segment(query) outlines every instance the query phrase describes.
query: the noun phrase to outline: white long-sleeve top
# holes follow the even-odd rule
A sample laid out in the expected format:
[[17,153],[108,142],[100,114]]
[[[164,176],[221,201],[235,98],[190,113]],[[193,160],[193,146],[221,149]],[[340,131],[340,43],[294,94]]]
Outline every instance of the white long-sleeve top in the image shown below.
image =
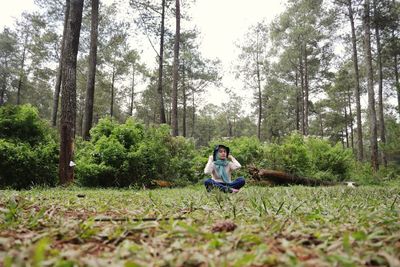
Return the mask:
[[[211,157],[210,157],[205,167],[204,172],[206,174],[211,174],[213,180],[217,181],[218,182],[224,182],[221,177],[218,176],[215,165]],[[227,166],[225,166],[225,169],[228,175],[228,178],[230,182],[231,180],[231,173],[235,170],[240,168],[242,166],[241,165],[232,155],[231,160],[233,161],[229,161]]]

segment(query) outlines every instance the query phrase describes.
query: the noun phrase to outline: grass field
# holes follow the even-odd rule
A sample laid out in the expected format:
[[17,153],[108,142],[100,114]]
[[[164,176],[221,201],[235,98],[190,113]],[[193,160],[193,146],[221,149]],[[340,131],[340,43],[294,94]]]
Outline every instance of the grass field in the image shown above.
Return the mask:
[[136,190],[111,190],[71,188],[35,189],[24,191],[0,190],[0,265],[7,266],[400,266],[400,187],[366,187],[350,188],[342,186],[328,187],[247,187],[238,194],[206,193],[202,186],[176,189]]

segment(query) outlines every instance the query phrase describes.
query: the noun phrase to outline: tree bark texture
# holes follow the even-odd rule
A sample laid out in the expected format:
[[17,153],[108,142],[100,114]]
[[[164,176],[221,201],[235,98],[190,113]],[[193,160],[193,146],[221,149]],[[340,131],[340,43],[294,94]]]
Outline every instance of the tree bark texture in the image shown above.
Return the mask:
[[66,5],[65,9],[64,22],[63,36],[62,36],[60,53],[59,64],[57,72],[56,82],[55,89],[53,97],[53,104],[51,118],[51,124],[54,128],[57,124],[57,119],[59,100],[60,91],[62,80],[63,57],[64,51],[64,45],[67,27],[68,17],[69,17],[70,5],[70,0],[66,0]]
[[75,132],[76,110],[76,67],[80,33],[82,17],[83,0],[70,0],[70,13],[68,17],[67,28],[65,38],[65,45],[62,57],[63,58],[62,79],[61,117],[60,126],[60,134],[61,142],[60,147],[59,172],[60,184],[65,185],[71,183],[74,178],[73,166],[70,164],[73,158],[74,153],[73,148]]
[[348,6],[349,18],[351,26],[352,45],[353,55],[352,54],[353,60],[353,64],[355,76],[355,81],[356,85],[354,89],[354,94],[356,102],[356,107],[357,129],[357,157],[358,161],[362,161],[364,153],[363,148],[362,122],[361,119],[361,104],[360,97],[361,89],[360,91],[359,70],[358,64],[357,45],[356,34],[355,30],[353,10],[351,2],[353,0],[348,0]]
[[158,90],[157,90],[159,97],[159,103],[160,119],[160,123],[166,123],[165,109],[164,107],[163,86],[163,64],[164,44],[164,37],[165,29],[164,31],[165,10],[165,0],[162,0],[162,9],[161,20],[160,39],[160,43],[159,64],[158,85]]
[[179,54],[180,32],[180,4],[179,0],[176,0],[176,27],[174,45],[174,53],[173,74],[173,78],[172,101],[172,112],[171,116],[172,128],[172,134],[173,136],[177,136],[179,135],[178,126],[178,91],[179,69]]
[[94,97],[95,87],[95,80],[97,60],[97,53],[98,31],[98,26],[99,4],[99,0],[91,0],[91,25],[90,42],[89,65],[89,69],[86,90],[85,108],[83,124],[83,137],[85,140],[89,140],[90,136],[89,132],[92,126],[93,116]]
[[24,76],[25,76],[24,72],[25,62],[26,52],[26,48],[28,40],[28,34],[26,33],[23,50],[22,58],[21,62],[19,79],[18,83],[17,94],[17,104],[18,106],[21,102],[21,98],[22,82]]
[[133,116],[134,99],[135,93],[135,64],[132,64],[132,76],[131,93],[131,97],[129,113],[130,116]]
[[365,0],[364,5],[363,28],[364,26],[364,45],[366,64],[367,85],[368,97],[369,122],[370,128],[371,164],[375,172],[379,169],[378,155],[377,134],[377,123],[375,105],[375,98],[373,80],[372,57],[371,53],[370,26],[370,4],[369,0]]
[[110,105],[110,117],[113,117],[114,101],[114,90],[115,74],[115,67],[113,67],[112,76],[111,90]]
[[[384,147],[386,143],[385,123],[384,119],[383,96],[383,81],[382,58],[382,52],[381,54],[382,49],[380,40],[380,36],[379,25],[377,19],[377,12],[376,0],[373,0],[374,10],[375,16],[375,29],[376,45],[378,76],[378,101],[379,133],[380,141]],[[382,162],[385,167],[387,166],[387,159],[385,151],[381,151],[381,158]]]

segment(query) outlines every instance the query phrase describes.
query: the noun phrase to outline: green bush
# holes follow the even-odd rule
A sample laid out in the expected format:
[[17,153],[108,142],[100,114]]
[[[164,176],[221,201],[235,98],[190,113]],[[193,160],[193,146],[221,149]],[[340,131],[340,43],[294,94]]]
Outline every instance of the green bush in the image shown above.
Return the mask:
[[324,180],[341,181],[347,180],[350,178],[350,174],[354,160],[352,152],[350,149],[344,149],[339,143],[334,146],[330,145],[328,142],[321,139],[313,138],[308,138],[307,143],[308,153],[310,157],[312,166],[311,173],[314,177],[319,178],[323,178]]
[[39,118],[37,109],[29,105],[15,106],[8,105],[0,108],[0,187],[12,187],[17,189],[26,188],[35,185],[55,185],[57,181],[58,151],[58,147],[55,139],[55,135],[47,124]]
[[344,149],[340,144],[332,145],[329,141],[312,137],[304,137],[299,134],[295,133],[285,138],[282,145],[276,144],[266,144],[264,150],[264,156],[262,161],[257,164],[260,167],[283,171],[301,176],[330,181],[342,181],[354,178],[353,171],[357,169],[351,149]]
[[153,180],[160,180],[169,181],[176,185],[181,185],[186,184],[195,180],[195,172],[194,163],[195,151],[193,142],[181,137],[171,137],[170,133],[170,129],[167,125],[155,126],[147,128],[142,124],[129,119],[123,124],[116,123],[107,118],[101,120],[98,125],[91,130],[92,138],[89,142],[82,141],[78,144],[77,149],[76,160],[77,164],[76,169],[77,178],[79,183],[86,186],[117,187],[122,187],[134,185],[143,185],[147,186],[151,185]]

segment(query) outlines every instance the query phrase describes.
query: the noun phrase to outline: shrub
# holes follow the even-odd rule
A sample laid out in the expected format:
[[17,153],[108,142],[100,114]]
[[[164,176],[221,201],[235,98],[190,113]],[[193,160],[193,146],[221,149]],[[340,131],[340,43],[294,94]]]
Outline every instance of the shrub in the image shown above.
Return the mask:
[[39,118],[37,109],[29,105],[15,106],[8,105],[0,108],[0,187],[12,187],[17,189],[26,188],[33,185],[55,185],[57,180],[58,152],[58,147],[52,130],[44,121]]
[[265,150],[264,158],[259,164],[259,166],[283,171],[301,176],[324,180],[335,181],[343,181],[351,178],[353,170],[356,168],[354,158],[351,150],[345,149],[339,144],[331,145],[329,141],[317,138],[309,137],[304,137],[296,133],[286,137],[282,145],[274,144],[269,144],[265,145]]
[[94,135],[92,139],[88,142],[83,141],[79,143],[76,156],[77,160],[76,172],[79,183],[86,186],[101,186],[103,187],[114,186],[120,187],[134,185],[151,185],[152,180],[163,180],[182,185],[195,180],[195,173],[193,160],[195,153],[193,142],[180,137],[171,137],[170,132],[170,128],[166,125],[145,128],[142,124],[129,119],[124,124],[120,124],[113,122],[108,118],[101,120],[98,125],[91,130]]

